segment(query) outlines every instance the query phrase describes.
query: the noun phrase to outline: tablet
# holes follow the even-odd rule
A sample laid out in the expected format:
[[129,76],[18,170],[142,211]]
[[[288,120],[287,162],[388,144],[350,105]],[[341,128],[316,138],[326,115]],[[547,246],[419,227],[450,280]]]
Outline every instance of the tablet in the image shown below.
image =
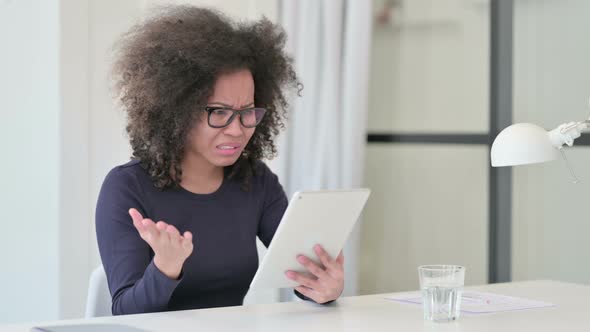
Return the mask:
[[333,190],[298,192],[294,193],[285,212],[268,249],[250,285],[250,289],[287,288],[299,286],[299,284],[287,278],[285,272],[289,270],[305,273],[308,271],[296,259],[297,255],[302,254],[312,259],[321,266],[318,258],[313,249],[314,244],[321,244],[330,256],[335,259],[342,249],[367,200],[370,193],[370,189],[353,189],[351,190]]

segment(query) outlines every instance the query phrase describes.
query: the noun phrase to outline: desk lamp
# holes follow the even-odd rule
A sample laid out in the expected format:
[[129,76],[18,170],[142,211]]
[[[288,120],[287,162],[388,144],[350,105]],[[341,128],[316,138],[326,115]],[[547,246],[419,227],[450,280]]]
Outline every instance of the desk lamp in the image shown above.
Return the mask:
[[[563,157],[565,158],[562,148],[566,145],[571,147],[575,139],[581,136],[581,133],[590,128],[590,119],[580,122],[570,122],[562,124],[550,131],[547,131],[542,127],[529,123],[520,123],[509,126],[500,132],[493,142],[491,150],[491,163],[493,167],[512,166],[539,163],[555,160],[561,151]],[[572,170],[572,175],[577,183],[575,175]]]

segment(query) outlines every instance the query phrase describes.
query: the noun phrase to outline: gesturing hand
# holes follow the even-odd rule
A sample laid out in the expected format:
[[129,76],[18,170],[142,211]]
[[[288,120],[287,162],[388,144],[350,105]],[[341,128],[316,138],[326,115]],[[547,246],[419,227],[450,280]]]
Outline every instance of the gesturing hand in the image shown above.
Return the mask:
[[138,231],[141,238],[148,243],[154,252],[154,264],[163,274],[172,279],[178,279],[181,272],[185,260],[189,257],[193,250],[192,234],[187,231],[182,235],[175,227],[162,221],[155,223],[150,219],[143,217],[140,212],[133,208],[130,208],[129,213],[133,220],[133,224]]
[[297,258],[298,262],[308,270],[311,276],[306,276],[300,273],[293,271],[287,271],[286,274],[288,278],[297,282],[301,285],[294,288],[302,294],[318,303],[325,303],[337,299],[343,291],[344,285],[344,258],[341,252],[335,261],[328,254],[320,245],[315,245],[314,250],[324,267],[324,269],[307,257],[301,254]]

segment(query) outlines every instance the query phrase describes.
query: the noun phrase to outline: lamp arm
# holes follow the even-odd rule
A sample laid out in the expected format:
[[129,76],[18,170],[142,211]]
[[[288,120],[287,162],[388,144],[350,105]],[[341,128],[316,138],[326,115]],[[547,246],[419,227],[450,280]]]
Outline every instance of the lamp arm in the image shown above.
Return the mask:
[[590,119],[580,122],[571,122],[562,124],[557,127],[549,132],[549,136],[552,143],[556,148],[561,149],[566,143],[569,147],[573,146],[573,142],[576,138],[580,137],[582,132],[586,130],[590,129]]

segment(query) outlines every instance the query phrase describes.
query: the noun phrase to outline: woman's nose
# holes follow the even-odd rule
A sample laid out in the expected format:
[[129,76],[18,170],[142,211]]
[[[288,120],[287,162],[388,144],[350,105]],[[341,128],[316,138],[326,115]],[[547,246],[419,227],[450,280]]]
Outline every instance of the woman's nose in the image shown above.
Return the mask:
[[224,128],[224,133],[228,135],[235,136],[239,136],[243,134],[243,128],[240,121],[240,116],[241,115],[237,114],[236,115],[229,125]]

